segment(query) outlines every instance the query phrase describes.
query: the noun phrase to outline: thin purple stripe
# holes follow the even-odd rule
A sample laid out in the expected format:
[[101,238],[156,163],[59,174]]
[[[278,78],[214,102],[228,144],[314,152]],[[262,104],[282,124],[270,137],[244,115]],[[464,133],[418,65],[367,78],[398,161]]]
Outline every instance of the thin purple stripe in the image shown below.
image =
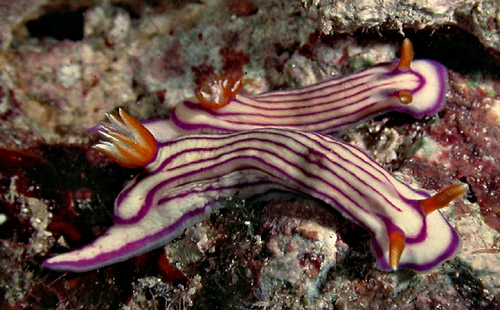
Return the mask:
[[[353,163],[355,167],[367,174],[374,179],[381,183],[387,182],[392,184],[392,182],[388,175],[387,171],[379,165],[358,147],[341,142],[333,138],[321,135],[317,133],[309,133],[307,134],[297,131],[293,133],[315,143],[316,146],[340,158],[341,160],[348,161],[348,159],[342,156],[334,150],[315,140],[307,135],[313,135],[318,139],[327,143],[331,143],[349,153],[354,157],[378,171],[382,177],[381,179],[365,169],[360,165]],[[228,136],[224,135],[218,136],[188,136],[180,137],[175,140],[171,140],[160,144],[160,147],[186,142],[190,140],[197,140],[201,138],[208,140],[218,140],[231,139],[235,137],[249,135],[245,132],[238,132]],[[291,131],[284,134],[274,131],[271,132],[264,129],[254,131],[259,133],[270,134],[291,140],[305,148],[309,148],[310,147],[294,138],[290,138]],[[422,190],[416,190],[405,184],[398,181],[395,182],[405,185],[408,189],[426,197],[429,197],[428,193]],[[155,172],[163,169],[173,159],[170,155]],[[240,142],[238,140],[230,143],[226,143],[222,146],[213,148],[210,150],[217,150],[226,146],[233,145]],[[337,164],[328,158],[326,159],[333,164]],[[179,155],[184,154],[182,150]],[[185,152],[189,152],[189,150],[185,150]]]
[[[274,142],[271,140],[259,139],[251,138],[249,139],[234,141],[221,147],[213,148],[199,148],[184,150],[175,154],[173,154],[169,157],[169,161],[188,152],[194,152],[211,151],[232,145],[238,143],[242,143],[250,141],[248,140],[253,140],[272,143],[281,147],[287,149],[292,152],[299,156],[303,157],[303,154],[299,153],[295,151],[283,144]],[[370,188],[391,205],[397,210],[402,211],[395,206],[382,194],[377,190],[348,170],[319,153],[316,152],[309,147],[298,141],[294,139],[293,140],[297,143],[306,148],[308,148],[310,153],[313,152],[317,156],[324,158],[332,164],[343,170],[348,174],[349,174],[360,182]],[[239,149],[235,150],[231,150],[231,152],[219,154],[216,158],[205,159],[190,163],[191,164],[196,164],[209,161],[212,161],[222,156],[226,155],[230,153],[235,153],[242,150]],[[349,183],[337,173],[331,170],[329,171],[339,179],[344,181],[351,189],[358,192],[361,196],[365,195],[361,193],[354,187],[349,185]],[[353,163],[353,165],[364,172],[380,182],[382,181],[358,165]],[[147,211],[148,208],[140,211],[138,215],[139,219],[134,219],[135,217],[131,219],[126,220],[127,222],[133,219],[137,222]],[[150,193],[145,204],[151,206],[153,198],[153,194]],[[343,160],[350,162],[337,153],[335,154]],[[327,167],[320,163],[317,164],[322,168],[327,169]],[[175,168],[176,169],[181,169],[186,165],[182,165]],[[124,219],[118,218],[119,222],[124,221]],[[317,144],[319,142],[309,139]],[[174,178],[177,179],[183,176],[178,176]],[[384,174],[382,174],[384,178],[388,177]],[[270,153],[279,157],[279,156],[275,154],[270,152]],[[333,186],[327,182],[324,182],[331,186]],[[306,158],[307,162],[311,159]],[[298,170],[300,170],[304,172],[303,168]],[[370,165],[374,165],[371,161]],[[304,136],[305,139],[309,137]],[[172,182],[172,179],[168,180]],[[339,143],[338,145],[342,147]],[[362,209],[366,211],[363,207]],[[288,175],[287,173],[284,175]],[[393,184],[389,182],[391,185]],[[396,193],[397,191],[394,189]]]
[[[378,164],[361,149],[354,145],[343,143],[331,137],[325,136],[315,132],[308,133],[317,137],[317,138],[326,142],[330,142],[343,148],[361,161],[370,166],[379,172],[387,182],[392,183],[390,178],[394,179],[394,177],[386,170]],[[394,180],[404,186],[409,190],[414,192],[419,195],[423,196],[423,198],[431,197],[426,191],[412,188],[412,187],[405,183]],[[355,165],[360,169],[371,176],[371,177],[376,179],[383,184],[383,181],[367,171],[359,165]],[[322,144],[318,142],[317,146],[321,147],[326,151],[332,151]],[[400,195],[401,198],[406,201],[410,201],[412,200]],[[301,135],[306,136],[304,133],[295,131],[295,133]],[[350,149],[354,149],[357,153],[354,152]]]
[[[328,98],[339,93],[345,92],[346,90],[336,92],[316,97],[303,99],[302,97],[295,100],[288,100],[287,103],[296,103],[295,106],[288,106],[280,108],[273,108],[272,106],[278,102],[265,102],[265,107],[257,106],[250,106],[256,110],[273,111],[307,110],[314,107],[323,106],[330,106],[336,103],[340,103],[361,95],[367,92],[373,93],[379,88],[385,87],[395,83],[393,82],[381,84],[372,87],[364,88],[361,91],[329,101],[323,101],[313,104],[306,104],[310,101],[322,98]],[[247,114],[231,112],[224,112],[220,110],[207,109],[201,106],[199,103],[186,100],[181,103],[191,110],[202,110],[211,114],[211,115],[224,116],[241,115],[274,116],[270,114],[252,113]],[[309,114],[294,114],[291,116],[299,116],[312,115],[318,113],[335,111],[355,104],[363,100],[359,100],[352,102],[347,102],[342,105],[334,106],[330,108],[316,112],[309,112]],[[237,99],[233,99],[230,101],[235,101],[239,104],[244,105],[248,105]],[[363,99],[371,97],[368,95],[363,97]],[[245,97],[243,94],[238,96]]]
[[449,227],[452,234],[452,239],[449,244],[446,250],[442,252],[442,254],[438,256],[431,261],[425,264],[407,263],[403,263],[398,267],[403,268],[409,268],[418,271],[425,271],[430,269],[438,265],[445,260],[453,255],[458,250],[458,246],[460,243],[460,239],[457,232],[453,229],[449,223],[447,223],[448,227]]
[[[320,162],[315,162],[317,165],[333,174],[339,179],[343,180],[345,184],[353,190],[358,192],[360,196],[365,197],[365,195],[361,193],[352,185],[339,175],[342,174],[348,174],[353,178],[367,187],[370,188],[397,211],[401,212],[402,210],[396,206],[385,196],[375,188],[343,166],[305,144],[297,140],[292,138],[293,141],[307,149],[310,154],[320,157],[339,169],[339,173],[336,172]],[[199,148],[186,149],[169,157],[169,160],[173,160],[174,158],[188,153],[211,152],[230,146],[251,141],[260,141],[264,143],[271,143],[275,146],[288,149],[291,152],[303,158],[304,158],[303,154],[297,152],[290,148],[285,144],[278,142],[274,142],[270,140],[258,138],[249,138],[244,140],[237,140],[219,147]],[[189,165],[199,164],[216,160],[223,156],[246,150],[260,150],[257,148],[242,147],[242,148],[233,149],[228,152],[222,153],[214,157],[204,159],[180,165],[170,169],[170,171],[174,171],[178,169],[182,169]],[[333,153],[343,161],[351,163],[355,167],[362,171],[380,183],[383,183],[382,180],[355,163],[342,156],[338,153],[333,151]],[[304,135],[303,138],[307,139],[324,148],[324,146],[318,144],[318,142]],[[306,161],[310,163],[313,163],[309,157],[305,157]],[[382,175],[387,180],[389,184],[392,184],[383,173]],[[366,164],[373,165],[373,162]],[[394,192],[398,192],[394,187]]]
[[[348,152],[359,160],[370,166],[377,168],[379,167],[373,160],[357,148],[353,148],[365,157],[363,158],[351,151],[348,147],[349,145],[341,143],[331,138],[330,141],[326,141],[334,144],[338,147]],[[303,138],[308,140],[327,152],[331,153],[340,158],[341,160],[350,162],[349,160],[333,149],[329,148],[315,140],[300,132],[294,132]],[[253,141],[271,142],[271,143],[276,144],[273,140],[251,137],[244,140],[238,140],[216,147],[205,148],[206,151],[213,151],[244,142]],[[383,180],[369,172],[360,165],[353,162],[353,166],[362,171],[374,179],[381,183],[385,181],[391,183],[384,170],[380,167],[381,170],[376,169],[382,176]],[[258,132],[270,134],[286,139],[290,139],[299,145],[310,150],[313,149],[308,145],[294,138],[287,135],[275,132],[267,132],[263,130]],[[165,168],[165,166],[178,156],[180,156],[192,151],[192,149],[185,149],[172,155],[160,165],[154,173]],[[242,135],[248,135],[243,133],[232,134],[229,138],[224,136],[218,137],[203,137],[203,139],[216,140],[228,139]],[[173,144],[180,143],[199,138],[193,137],[184,137],[176,141],[172,141],[167,144]],[[320,155],[333,165],[339,166],[341,169],[345,169],[336,162],[329,159],[327,156]],[[277,141],[277,144],[283,147],[292,151],[287,145]],[[211,159],[197,161],[202,162]],[[183,167],[187,164],[176,167]],[[200,150],[200,147],[195,150]]]
[[[333,121],[348,117],[354,115],[359,114],[359,112],[369,109],[379,102],[373,102],[364,105],[364,106],[356,111],[344,114],[334,117],[330,117],[326,119],[312,122],[300,119],[293,116],[287,118],[295,119],[296,122],[279,124],[269,123],[243,122],[230,120],[224,120],[224,122],[228,123],[228,126],[235,125],[240,125],[255,126],[255,128],[266,127],[270,126],[277,128],[290,128],[307,126],[316,125]],[[172,113],[172,119],[177,126],[183,129],[189,130],[193,130],[203,128],[218,128],[216,129],[227,131],[227,128],[218,127],[210,125],[198,124],[185,123],[179,120],[174,110]],[[329,129],[346,125],[346,124],[359,122],[359,118],[351,122],[346,122],[332,126],[328,126]],[[362,100],[366,100],[369,98],[366,97],[355,103],[357,103]],[[380,113],[382,111],[376,111],[372,114]],[[297,121],[301,121],[301,120],[305,123],[297,123]],[[373,113],[369,113],[366,115],[370,115]],[[271,118],[270,116],[266,116],[267,118]]]
[[[291,179],[298,184],[315,192],[320,196],[329,197],[328,195],[320,193],[319,191],[314,190],[302,182],[292,177],[282,169],[254,156],[239,155],[222,162],[219,162],[213,165],[204,167],[195,171],[188,172],[181,174],[160,182],[151,189],[149,191],[137,215],[127,219],[120,218],[116,213],[114,216],[114,222],[118,224],[127,225],[135,223],[141,220],[153,206],[155,194],[168,184],[178,179],[198,174],[202,174],[202,172],[209,171],[217,167],[227,165],[231,162],[239,160],[243,158],[253,159],[267,166],[285,176]],[[311,174],[298,165],[289,161],[278,155],[268,150],[260,150],[263,153],[266,153],[278,158],[282,161],[293,167],[307,176],[320,181],[331,187],[361,209],[368,213],[368,211],[358,204],[345,194],[337,187],[327,182],[321,178]],[[338,179],[343,181],[349,186],[348,182],[347,182],[335,172],[329,171],[333,174],[336,175]],[[365,196],[359,190],[351,186],[352,189],[357,192],[361,196]],[[211,161],[214,159],[207,159],[198,162],[204,162]],[[249,150],[259,150],[256,148],[246,148]],[[194,152],[200,152],[200,149],[193,149]],[[224,153],[219,156],[227,155],[229,153]],[[238,151],[233,151],[231,153],[235,153]],[[196,161],[191,164],[197,163]],[[260,169],[257,166],[256,169]]]
[[[341,89],[326,93],[322,93],[319,95],[312,97],[301,98],[300,96],[308,93],[298,95],[292,94],[294,95],[289,94],[269,96],[265,98],[282,97],[286,96],[291,97],[299,97],[295,99],[289,99],[280,101],[260,100],[254,99],[260,97],[260,95],[246,95],[242,94],[240,96],[252,101],[260,103],[264,105],[253,105],[247,102],[241,101],[237,99],[233,99],[243,105],[258,109],[267,110],[280,110],[299,109],[300,106],[293,107],[275,108],[269,108],[266,106],[273,105],[285,104],[294,103],[302,103],[313,100],[318,99],[330,97],[347,91],[352,90],[366,84],[354,84],[350,87]],[[329,103],[332,103],[343,100],[343,98],[349,98],[347,97],[342,97]],[[368,88],[364,88],[364,89],[355,93],[354,95],[359,94],[366,90]],[[318,104],[310,105],[310,107],[319,106],[325,103],[320,103]],[[387,86],[394,83],[392,82],[385,85],[376,85],[380,87]],[[321,90],[330,88],[332,86],[327,86],[321,89]],[[274,91],[269,93],[270,94],[274,93]]]
[[[254,96],[252,100],[259,102],[266,102],[268,101],[259,99],[266,99],[270,97],[277,97],[290,96],[289,92],[296,96],[305,95],[314,92],[323,90],[329,88],[340,86],[343,84],[358,80],[378,73],[372,73],[368,71],[374,67],[352,74],[361,74],[352,78],[351,75],[346,76],[342,76],[331,79],[325,80],[318,83],[300,88],[294,88],[282,90],[274,90],[262,93]],[[338,83],[331,84],[331,82],[336,82]],[[284,92],[280,95],[279,92]],[[362,74],[361,73],[365,72],[365,74]]]
[[[232,185],[220,186],[210,185],[205,188],[201,189],[192,190],[184,192],[179,193],[175,195],[165,197],[158,200],[157,205],[160,206],[168,202],[179,198],[183,198],[193,194],[201,194],[209,192],[226,190],[235,189],[242,189],[253,186],[270,185],[282,187],[290,191],[296,191],[289,188],[283,185],[274,183],[270,181],[264,180],[259,181],[236,183]],[[190,185],[195,182],[191,182]],[[240,171],[245,171],[244,169]]]
[[[365,153],[357,147],[341,142],[330,137],[326,137],[316,133],[308,133],[315,136],[325,142],[333,144],[341,149],[348,152],[353,156],[364,163],[374,168],[379,172],[383,179],[380,178],[369,172],[360,165],[353,162],[352,164],[357,168],[367,174],[374,179],[381,183],[385,181],[391,183],[386,171],[376,163]],[[160,145],[163,146],[186,142],[189,140],[197,140],[201,138],[208,140],[222,140],[240,136],[247,136],[249,133],[241,132],[228,136],[191,136],[181,137],[176,140],[172,140]],[[342,156],[336,151],[313,139],[304,133],[300,132],[293,132],[297,135],[312,142],[315,146],[335,155],[344,161],[349,161],[348,159]],[[286,134],[279,133],[275,131],[270,132],[263,129],[255,132],[270,134],[286,139],[290,139],[301,146],[305,148],[311,149],[311,147],[292,137],[290,137],[291,131]],[[218,147],[212,147],[208,149],[212,151],[216,150],[239,143],[242,140],[237,140]],[[172,155],[160,165],[156,171],[164,169],[175,157]],[[180,152],[175,156],[179,156],[191,151],[187,149]],[[326,157],[325,157],[333,166],[338,164]],[[245,141],[259,139],[251,137]],[[359,153],[356,153],[350,149],[353,149]],[[410,187],[407,187],[411,190],[414,190]],[[289,149],[287,145],[284,147]]]

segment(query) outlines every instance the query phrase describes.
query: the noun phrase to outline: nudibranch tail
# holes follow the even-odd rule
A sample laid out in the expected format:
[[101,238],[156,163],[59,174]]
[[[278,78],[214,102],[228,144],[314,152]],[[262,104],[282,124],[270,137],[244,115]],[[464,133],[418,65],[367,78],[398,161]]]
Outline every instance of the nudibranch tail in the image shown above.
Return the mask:
[[397,67],[400,71],[406,71],[410,69],[412,60],[413,60],[414,55],[413,46],[411,42],[408,38],[405,38],[402,43],[400,54],[400,60]]
[[230,103],[230,102],[240,90],[242,85],[242,79],[236,80],[230,75],[226,76],[215,75],[210,78],[204,81],[201,86],[199,90],[195,94],[197,99],[202,106],[208,109],[218,109]]
[[389,250],[389,263],[391,267],[393,270],[397,270],[399,266],[399,263],[405,247],[405,237],[403,233],[398,231],[397,231],[390,233],[389,238],[390,245]]
[[429,214],[438,209],[440,209],[448,205],[450,202],[468,191],[468,186],[465,184],[457,184],[448,187],[442,190],[438,193],[431,197],[420,201],[420,205],[425,214]]
[[122,109],[119,109],[119,116],[114,114],[106,114],[110,123],[101,124],[101,130],[98,132],[103,136],[105,140],[92,147],[110,159],[123,166],[129,168],[133,168],[146,166],[154,157],[157,151],[157,144],[156,140],[150,132],[136,119]]

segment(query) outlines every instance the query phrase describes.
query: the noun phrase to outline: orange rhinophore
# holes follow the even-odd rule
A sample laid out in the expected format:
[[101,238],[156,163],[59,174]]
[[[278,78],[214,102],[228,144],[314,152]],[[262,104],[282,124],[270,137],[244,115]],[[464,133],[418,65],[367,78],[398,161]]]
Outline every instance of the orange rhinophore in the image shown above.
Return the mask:
[[398,69],[402,71],[406,71],[410,69],[411,63],[413,59],[414,55],[413,46],[411,42],[408,38],[405,38],[402,43],[400,61],[398,65]]
[[405,237],[403,233],[398,231],[390,233],[389,238],[390,243],[389,256],[389,261],[390,265],[393,270],[397,270],[400,262],[401,256],[405,247]]
[[465,184],[457,184],[448,187],[431,197],[420,201],[420,204],[425,214],[429,214],[434,211],[442,208],[449,204],[453,200],[468,191],[468,186]]

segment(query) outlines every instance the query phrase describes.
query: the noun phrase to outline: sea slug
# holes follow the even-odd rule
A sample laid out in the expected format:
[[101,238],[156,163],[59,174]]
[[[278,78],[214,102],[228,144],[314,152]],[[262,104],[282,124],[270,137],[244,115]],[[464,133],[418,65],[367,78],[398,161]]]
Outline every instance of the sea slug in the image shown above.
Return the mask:
[[272,91],[256,95],[246,94],[241,91],[241,81],[237,81],[230,76],[226,77],[215,75],[213,79],[204,82],[195,97],[181,101],[176,105],[168,118],[148,121],[144,123],[158,141],[165,141],[176,136],[192,133],[234,132],[256,128],[267,127],[309,131],[327,134],[338,133],[353,125],[385,112],[396,111],[407,113],[418,118],[436,113],[443,107],[448,78],[446,68],[441,64],[432,60],[413,60],[413,47],[409,40],[405,39],[402,44],[400,61],[376,65],[356,73],[328,80],[303,88]]
[[243,198],[274,189],[303,193],[323,201],[336,209],[347,218],[365,228],[371,235],[373,252],[379,268],[383,270],[396,270],[402,267],[424,272],[455,255],[460,245],[459,236],[438,210],[466,191],[468,186],[462,184],[452,185],[432,197],[425,191],[412,188],[396,179],[358,148],[321,134],[288,129],[264,128],[225,134],[195,134],[178,137],[165,142],[157,142],[141,124],[121,109],[119,115],[109,115],[111,123],[102,128],[105,140],[94,147],[117,162],[128,167],[145,166],[143,171],[126,185],[115,201],[114,225],[93,242],[79,249],[47,259],[43,264],[46,268],[82,272],[122,261],[166,244],[181,234],[185,228],[206,218],[214,208],[220,207],[219,199],[236,196]]

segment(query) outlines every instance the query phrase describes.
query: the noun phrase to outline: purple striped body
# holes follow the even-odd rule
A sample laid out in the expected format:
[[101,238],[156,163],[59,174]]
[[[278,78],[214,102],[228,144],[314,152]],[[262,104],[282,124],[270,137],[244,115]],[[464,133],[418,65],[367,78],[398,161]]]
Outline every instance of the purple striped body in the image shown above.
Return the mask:
[[430,269],[452,256],[460,246],[458,235],[438,211],[425,215],[419,205],[419,201],[430,196],[426,192],[413,189],[397,180],[360,150],[330,137],[315,133],[280,129],[257,129],[230,134],[210,135],[190,135],[176,138],[160,144],[155,159],[134,179],[124,189],[115,200],[114,225],[107,232],[92,243],[80,249],[53,257],[44,262],[44,266],[58,270],[85,271],[118,262],[161,246],[179,236],[184,229],[205,218],[214,208],[219,207],[218,199],[236,196],[244,198],[276,188],[303,193],[324,201],[369,231],[372,237],[372,245],[379,269],[391,270],[388,258],[390,232],[401,231],[406,237],[406,246],[400,261],[400,267],[422,271]]
[[[219,109],[208,109],[201,106],[195,98],[184,100],[177,104],[170,115],[170,119],[166,119],[146,122],[145,126],[150,130],[158,141],[165,141],[180,134],[194,133],[234,132],[256,128],[269,127],[328,133],[336,133],[379,114],[391,111],[400,111],[416,117],[435,114],[442,108],[447,84],[446,68],[439,63],[431,60],[416,60],[411,63],[411,69],[404,71],[397,69],[397,62],[374,66],[363,71],[302,88],[268,92],[256,95],[238,94],[225,106]],[[401,103],[397,95],[402,89],[413,95],[413,101],[408,104]]]

